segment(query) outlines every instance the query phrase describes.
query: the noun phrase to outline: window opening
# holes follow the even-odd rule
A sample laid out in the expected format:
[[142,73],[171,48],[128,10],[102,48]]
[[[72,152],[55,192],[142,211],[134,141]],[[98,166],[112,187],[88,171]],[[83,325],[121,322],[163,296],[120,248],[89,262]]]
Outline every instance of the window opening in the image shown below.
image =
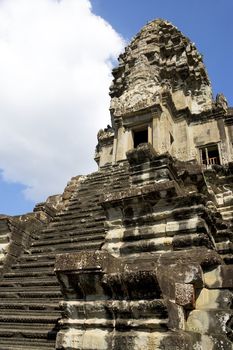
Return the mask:
[[170,136],[170,144],[171,146],[174,141],[173,135],[170,133],[169,132]]
[[139,145],[143,143],[148,143],[148,129],[143,129],[145,130],[134,131],[133,138],[134,136],[134,148],[135,148]]
[[206,166],[216,164],[220,165],[220,159],[218,147],[217,145],[212,145],[200,149],[200,155],[202,163],[203,164]]

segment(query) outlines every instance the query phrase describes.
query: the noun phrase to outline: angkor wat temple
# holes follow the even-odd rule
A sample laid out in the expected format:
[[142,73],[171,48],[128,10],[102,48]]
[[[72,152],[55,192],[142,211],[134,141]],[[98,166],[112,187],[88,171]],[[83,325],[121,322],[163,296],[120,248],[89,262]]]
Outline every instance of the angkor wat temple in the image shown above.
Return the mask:
[[111,126],[99,131],[95,157],[99,170],[87,176],[78,176],[71,179],[62,195],[49,197],[47,201],[36,206],[33,213],[14,217],[0,216],[1,262],[0,301],[0,350],[191,350],[233,350],[232,320],[233,256],[232,234],[233,222],[233,109],[228,107],[226,99],[221,93],[213,100],[211,86],[201,57],[194,44],[169,22],[160,19],[148,23],[132,41],[119,58],[119,66],[113,70],[113,82],[110,88],[111,102]]

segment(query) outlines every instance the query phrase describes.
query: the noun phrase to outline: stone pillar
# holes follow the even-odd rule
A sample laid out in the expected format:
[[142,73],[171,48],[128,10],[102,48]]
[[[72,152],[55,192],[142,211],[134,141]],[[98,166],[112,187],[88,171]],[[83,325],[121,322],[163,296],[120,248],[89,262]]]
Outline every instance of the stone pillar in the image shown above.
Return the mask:
[[161,148],[160,141],[161,141],[160,136],[160,122],[161,110],[156,109],[156,110],[153,111],[152,118],[152,143],[153,147],[157,153],[159,153]]

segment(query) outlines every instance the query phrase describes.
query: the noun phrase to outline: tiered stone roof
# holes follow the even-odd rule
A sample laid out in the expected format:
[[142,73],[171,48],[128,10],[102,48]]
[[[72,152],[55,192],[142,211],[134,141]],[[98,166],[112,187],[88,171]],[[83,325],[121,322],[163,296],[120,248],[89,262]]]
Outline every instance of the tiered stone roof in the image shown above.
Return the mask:
[[110,89],[110,94],[112,98],[111,105],[112,113],[116,116],[122,115],[148,107],[152,106],[160,101],[162,93],[167,90],[173,93],[178,90],[183,92],[185,96],[189,96],[196,106],[190,107],[196,112],[200,110],[207,110],[211,108],[212,100],[212,92],[208,76],[204,66],[202,57],[198,52],[194,44],[180,32],[177,28],[167,21],[157,19],[147,24],[135,37],[125,51],[119,58],[119,66],[113,70],[114,81]]

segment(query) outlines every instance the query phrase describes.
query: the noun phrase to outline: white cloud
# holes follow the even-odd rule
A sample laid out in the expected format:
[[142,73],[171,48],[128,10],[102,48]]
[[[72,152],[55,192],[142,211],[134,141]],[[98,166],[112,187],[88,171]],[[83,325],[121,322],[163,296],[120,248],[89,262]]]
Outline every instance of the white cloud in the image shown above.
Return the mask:
[[19,182],[27,186],[25,193],[27,198],[38,201],[43,200],[49,195],[61,192],[71,176],[95,170],[93,159],[97,130],[109,123],[109,103],[108,90],[111,80],[111,60],[116,58],[124,44],[122,38],[114,31],[112,27],[101,18],[92,13],[90,0],[0,0],[0,163],[0,167],[3,171],[3,178],[8,181]]

